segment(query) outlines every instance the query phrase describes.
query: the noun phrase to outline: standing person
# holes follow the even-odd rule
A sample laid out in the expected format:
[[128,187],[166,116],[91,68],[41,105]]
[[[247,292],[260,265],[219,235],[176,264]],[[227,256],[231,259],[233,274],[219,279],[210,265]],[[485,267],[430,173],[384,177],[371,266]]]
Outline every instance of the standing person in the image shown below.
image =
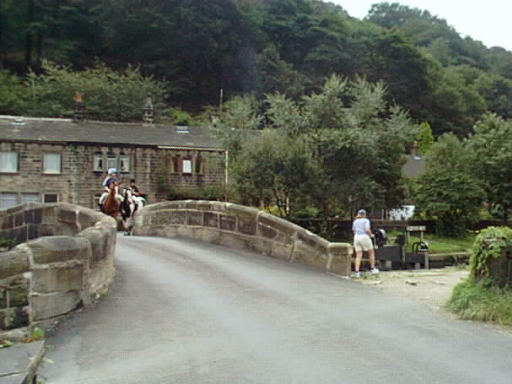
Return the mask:
[[356,252],[355,271],[352,277],[359,278],[360,276],[360,271],[359,271],[363,253],[363,251],[367,251],[369,256],[372,274],[378,274],[379,270],[375,266],[375,253],[371,237],[373,236],[370,226],[370,221],[366,217],[366,212],[364,209],[360,209],[357,214],[356,218],[353,223],[352,229],[354,234],[354,247]]

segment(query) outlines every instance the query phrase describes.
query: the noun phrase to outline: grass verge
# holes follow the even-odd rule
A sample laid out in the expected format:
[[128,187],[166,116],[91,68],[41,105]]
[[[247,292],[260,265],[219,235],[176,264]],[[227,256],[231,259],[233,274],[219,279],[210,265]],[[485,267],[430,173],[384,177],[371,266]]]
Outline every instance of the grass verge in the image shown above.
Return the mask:
[[[432,234],[425,234],[424,239],[429,244],[429,253],[440,253],[463,252],[471,252],[474,241],[476,236],[472,234],[462,238],[451,238],[443,237]],[[410,239],[407,245],[407,252],[412,252],[412,244],[420,240],[420,238],[415,236],[410,236]],[[397,235],[403,232],[391,231],[388,235],[389,239],[388,244],[393,244]]]
[[469,277],[467,280],[455,286],[451,297],[446,306],[448,310],[458,315],[463,319],[483,321],[497,323],[503,325],[512,325],[512,288],[500,288],[493,286],[491,280],[481,280],[477,281]]

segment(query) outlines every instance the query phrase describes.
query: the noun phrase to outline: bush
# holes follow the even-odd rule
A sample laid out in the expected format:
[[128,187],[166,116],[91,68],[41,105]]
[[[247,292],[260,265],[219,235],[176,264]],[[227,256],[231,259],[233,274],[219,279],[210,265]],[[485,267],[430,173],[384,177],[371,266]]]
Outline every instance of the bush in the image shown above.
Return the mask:
[[16,76],[7,71],[0,71],[0,114],[8,114],[19,115],[23,114],[25,107],[24,93],[26,93],[20,79]]
[[187,189],[175,189],[169,188],[166,194],[166,200],[200,200],[217,201],[224,200],[225,190],[224,186],[218,186],[215,185],[211,186],[205,186],[201,188]]
[[182,110],[178,108],[174,108],[173,110],[172,108],[171,116],[174,121],[174,124],[178,126],[187,126],[191,124],[192,118],[187,112]]
[[490,273],[488,267],[488,260],[491,258],[496,258],[500,256],[504,248],[512,246],[512,229],[505,227],[489,227],[481,232],[476,238],[473,247],[473,253],[470,260],[470,269],[472,277],[478,279],[486,279],[490,277]]
[[458,285],[454,288],[452,296],[447,304],[447,309],[457,314],[464,319],[494,322],[504,325],[512,325],[512,290],[509,288],[502,288],[494,287],[491,279],[485,279],[477,280],[470,278]]

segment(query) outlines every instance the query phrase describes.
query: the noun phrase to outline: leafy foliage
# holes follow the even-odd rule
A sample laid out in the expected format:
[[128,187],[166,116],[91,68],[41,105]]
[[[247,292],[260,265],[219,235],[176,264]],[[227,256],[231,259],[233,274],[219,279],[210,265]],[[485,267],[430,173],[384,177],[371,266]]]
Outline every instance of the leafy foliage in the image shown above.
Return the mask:
[[504,120],[493,114],[488,114],[474,126],[475,133],[471,136],[468,142],[469,147],[473,154],[472,163],[473,168],[476,175],[480,180],[486,193],[488,202],[493,206],[500,206],[504,214],[504,221],[507,222],[508,218],[508,213],[512,206],[512,122]]
[[512,230],[508,227],[490,227],[485,229],[476,237],[473,249],[473,253],[470,260],[471,276],[478,279],[489,278],[490,276],[488,261],[492,258],[498,258],[505,248],[512,246]]
[[476,280],[469,278],[464,282],[457,285],[453,291],[452,296],[447,304],[447,308],[464,319],[494,322],[503,325],[512,325],[512,291],[508,288],[500,288],[493,286],[491,281],[487,279]]
[[91,119],[122,121],[137,120],[141,119],[144,100],[148,94],[152,95],[156,111],[162,111],[162,103],[165,97],[164,84],[149,77],[145,77],[141,74],[139,69],[130,66],[123,71],[115,71],[98,62],[94,67],[78,72],[71,71],[68,67],[62,67],[46,61],[42,63],[43,73],[38,75],[34,72],[29,73],[22,87],[10,77],[4,73],[0,93],[4,87],[14,90],[21,97],[17,99],[9,98],[5,99],[13,113],[37,116],[73,116],[75,93],[82,93],[87,117]]
[[469,150],[454,135],[445,134],[433,145],[431,153],[427,161],[426,169],[419,179],[416,199],[420,210],[429,216],[437,219],[436,231],[440,234],[451,236],[464,236],[467,224],[478,219],[479,208],[485,196],[478,180],[472,173]]
[[[401,169],[405,147],[416,133],[416,127],[405,112],[397,107],[388,107],[385,100],[385,88],[382,83],[372,83],[362,79],[351,81],[333,75],[325,83],[320,92],[303,97],[299,103],[281,94],[267,95],[267,106],[265,118],[256,113],[257,105],[240,99],[235,103],[227,105],[223,116],[228,119],[219,125],[228,132],[218,136],[229,139],[228,148],[234,149],[231,163],[236,164],[235,173],[240,196],[245,196],[253,202],[270,201],[277,203],[285,216],[304,208],[299,206],[299,196],[303,204],[311,204],[315,211],[327,216],[340,212],[349,213],[358,206],[364,206],[368,208],[399,205],[404,193]],[[260,138],[240,137],[247,123],[251,122],[265,125],[267,130]]]
[[[326,2],[313,0],[232,0],[98,1],[3,0],[0,6],[0,68],[25,78],[48,74],[44,61],[49,59],[59,67],[85,74],[85,68],[95,68],[97,58],[115,73],[121,74],[129,64],[145,78],[152,76],[159,82],[166,78],[164,101],[189,112],[198,110],[204,105],[218,105],[221,89],[226,99],[255,93],[259,97],[278,92],[295,101],[300,101],[305,94],[320,93],[326,79],[334,74],[352,79],[365,78],[373,84],[383,80],[386,88],[385,103],[401,105],[415,121],[429,122],[435,136],[452,131],[460,137],[467,136],[482,113],[489,111],[509,119],[512,108],[512,53],[497,47],[487,49],[480,42],[461,37],[448,23],[424,10],[386,2],[375,4],[364,21],[351,18],[343,8]],[[1,75],[0,82],[0,113],[42,113],[54,116],[69,115],[69,106],[62,101],[63,93],[55,91],[55,84],[47,83],[48,91],[34,88],[35,96],[49,98],[38,106],[28,89],[15,85],[21,81]],[[92,71],[87,81],[105,83],[104,73]],[[116,110],[114,118],[124,120],[132,118]],[[94,107],[91,113],[95,118],[106,115]],[[468,68],[476,75],[468,79]],[[123,92],[115,85],[111,91]],[[125,108],[123,96],[119,108]],[[105,109],[115,106],[106,102]]]
[[320,173],[307,148],[303,141],[281,135],[276,131],[265,130],[261,136],[255,137],[244,143],[243,151],[237,158],[234,170],[238,191],[244,202],[258,205],[261,201],[268,207],[271,202],[276,205],[280,211],[281,216],[290,217],[302,206],[306,204],[308,194],[314,187]]
[[508,288],[498,288],[492,285],[492,281],[484,279],[476,281],[468,278],[465,282],[461,283],[454,288],[452,295],[447,304],[447,308],[453,312],[458,314],[462,319],[494,322],[503,325],[512,325],[512,291]]
[[419,154],[424,155],[430,152],[432,146],[434,142],[434,139],[430,125],[425,122],[419,125],[418,134],[417,138],[418,144]]

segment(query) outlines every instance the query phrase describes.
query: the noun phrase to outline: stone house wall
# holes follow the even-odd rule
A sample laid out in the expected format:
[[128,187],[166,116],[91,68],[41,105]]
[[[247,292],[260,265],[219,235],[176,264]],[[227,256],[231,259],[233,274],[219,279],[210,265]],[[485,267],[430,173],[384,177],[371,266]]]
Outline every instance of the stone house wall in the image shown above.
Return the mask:
[[[147,194],[148,202],[155,202],[165,197],[158,189],[158,175],[165,180],[166,185],[178,190],[197,189],[205,186],[224,185],[224,154],[220,152],[195,149],[172,149],[126,145],[62,144],[17,142],[2,141],[0,145],[0,151],[18,153],[18,173],[1,173],[0,194],[18,194],[18,203],[31,200],[39,193],[40,201],[55,202],[55,198],[60,202],[67,202],[95,209],[98,196],[102,193],[101,183],[106,176],[108,158],[117,159],[116,167],[120,169],[120,158],[129,159],[129,168],[124,172],[120,172],[118,177],[127,186],[131,178],[135,178],[141,192]],[[43,157],[45,153],[61,154],[61,174],[43,174]],[[178,166],[183,159],[191,160],[191,173],[184,173]],[[103,158],[102,170],[97,169],[94,159],[99,156]]]

